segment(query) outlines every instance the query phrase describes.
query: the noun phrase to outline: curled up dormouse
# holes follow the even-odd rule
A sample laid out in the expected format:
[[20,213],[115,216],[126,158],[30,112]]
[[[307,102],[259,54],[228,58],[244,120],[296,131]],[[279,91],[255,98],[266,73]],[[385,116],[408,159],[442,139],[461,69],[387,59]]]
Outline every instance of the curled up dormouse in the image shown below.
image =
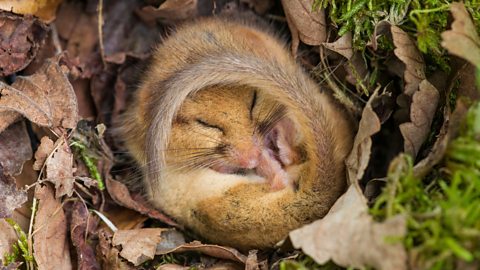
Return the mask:
[[335,201],[346,190],[346,182],[344,161],[351,147],[353,134],[349,118],[343,109],[305,73],[286,49],[286,44],[259,27],[218,18],[197,20],[180,27],[157,47],[153,54],[153,60],[143,75],[121,125],[121,134],[129,151],[142,170],[144,191],[151,204],[208,242],[231,246],[244,250],[252,248],[262,249],[272,247],[292,230],[324,216]]

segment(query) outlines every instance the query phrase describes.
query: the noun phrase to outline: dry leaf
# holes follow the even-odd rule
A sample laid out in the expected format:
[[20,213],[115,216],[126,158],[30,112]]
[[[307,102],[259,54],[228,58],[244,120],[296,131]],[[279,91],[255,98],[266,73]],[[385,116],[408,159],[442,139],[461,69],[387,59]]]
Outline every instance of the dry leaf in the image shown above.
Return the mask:
[[323,43],[322,45],[326,48],[335,52],[343,56],[347,59],[351,59],[354,53],[353,51],[352,42],[352,35],[350,31],[345,34],[336,40],[336,41],[328,43]]
[[32,151],[31,146],[30,139],[26,129],[25,123],[24,121],[20,121],[16,123],[11,125],[7,129],[0,133],[0,163],[3,167],[3,173],[9,175],[17,175],[21,173],[24,162],[31,159],[32,155]]
[[457,2],[450,3],[450,9],[453,16],[454,20],[451,26],[451,30],[446,31],[441,34],[442,40],[441,45],[445,48],[452,54],[467,60],[480,69],[480,38],[472,21],[470,16],[463,3]]
[[152,260],[155,255],[157,247],[161,242],[166,240],[161,235],[169,229],[155,228],[142,228],[144,229],[126,230],[119,230],[114,233],[112,241],[112,244],[116,246],[122,246],[122,251],[121,249],[120,256],[121,256],[137,266],[148,260]]
[[100,258],[102,261],[102,269],[113,269],[124,270],[137,269],[132,266],[125,260],[120,258],[119,253],[121,252],[117,248],[113,247],[111,243],[112,236],[110,232],[104,229],[100,229],[97,234],[99,238],[99,243],[97,246],[97,254],[101,254]]
[[145,222],[149,217],[142,214],[136,211],[126,208],[119,206],[111,209],[104,210],[102,213],[120,230],[125,230],[138,229],[142,228]]
[[0,218],[10,217],[15,209],[21,207],[23,203],[27,202],[27,195],[26,191],[22,190],[18,190],[15,183],[15,179],[12,177],[4,174],[2,165],[0,163]]
[[113,200],[120,205],[137,211],[152,218],[157,219],[169,225],[181,228],[181,226],[176,223],[168,217],[156,210],[152,208],[146,203],[142,201],[133,199],[131,195],[129,190],[124,184],[109,178],[107,178],[106,182],[106,186],[109,193]]
[[423,58],[414,42],[408,35],[408,34],[398,27],[393,25],[390,28],[392,39],[395,46],[394,54],[405,64],[404,79],[405,80],[404,93],[410,96],[417,91],[420,83],[426,78],[425,73],[425,64]]
[[53,189],[47,185],[43,186],[37,185],[35,191],[35,196],[39,201],[38,210],[35,218],[33,240],[34,257],[39,270],[50,269],[63,269],[67,270],[72,268],[67,237],[67,229],[66,218],[60,201],[54,197]]
[[337,264],[344,267],[364,268],[371,267],[381,270],[394,269],[399,270],[406,269],[407,255],[401,242],[393,243],[388,242],[386,238],[395,237],[402,237],[406,232],[405,218],[398,216],[381,223],[375,222],[368,213],[368,207],[365,199],[357,186],[351,185],[347,192],[338,200],[325,217],[290,233],[290,238],[295,248],[301,248],[305,253],[313,258],[317,263],[322,264],[332,260]]
[[[47,28],[44,24],[33,18],[28,16],[24,17],[15,15],[0,11],[0,76],[7,76],[25,68],[35,57],[47,34]],[[0,1],[0,9],[4,2]]]
[[[16,243],[18,238],[16,233],[12,226],[6,221],[2,218],[1,220],[0,218],[0,261],[3,259],[3,255],[7,253],[11,253],[13,244],[15,244]],[[0,263],[0,267],[2,264]]]
[[34,15],[38,17],[44,21],[48,23],[54,20],[56,12],[58,6],[63,0],[38,0],[34,1],[26,0],[4,0],[0,2],[0,9],[20,14],[25,14]]
[[372,136],[380,131],[381,126],[380,119],[372,108],[372,104],[377,97],[378,89],[370,98],[363,110],[361,119],[359,125],[358,131],[355,137],[352,150],[346,160],[346,164],[349,180],[352,184],[358,181],[362,178],[370,159],[372,143]]
[[56,60],[48,59],[42,67],[33,75],[24,77],[22,76],[17,77],[14,83],[10,86],[0,81],[0,121],[0,131],[10,124],[3,121],[3,116],[2,112],[9,111],[14,111],[23,115],[31,121],[43,126],[54,127],[60,126],[66,128],[75,128],[78,116],[76,98],[72,87]]
[[455,85],[457,96],[455,110],[451,112],[448,101],[445,106],[443,113],[443,123],[438,134],[436,136],[436,140],[427,156],[415,164],[413,171],[416,178],[421,179],[436,165],[442,160],[446,151],[449,142],[456,134],[464,119],[469,107],[472,103],[471,100],[476,100],[480,99],[480,92],[476,89],[475,78],[475,67],[470,64],[465,65],[462,63],[459,68],[452,67],[453,70],[457,70],[457,74],[456,74],[450,78],[450,86],[447,90],[447,96]]
[[47,158],[52,152],[54,149],[54,143],[49,137],[45,136],[41,138],[40,144],[35,153],[35,161],[33,165],[33,169],[36,170],[40,170],[44,164]]
[[404,123],[399,126],[401,132],[404,139],[404,152],[415,158],[420,148],[430,132],[430,127],[434,117],[439,99],[439,94],[437,89],[431,84],[427,80],[423,80],[419,86],[419,90],[413,94],[413,99],[410,110],[410,118],[411,122]]
[[174,23],[183,20],[196,17],[198,14],[197,8],[197,4],[198,0],[166,0],[157,8],[150,6],[145,7],[141,10],[145,15],[153,17],[162,19],[162,21],[169,23]]
[[229,247],[219,246],[220,245],[203,244],[198,241],[194,241],[187,244],[180,245],[174,248],[163,247],[161,248],[157,247],[157,255],[165,254],[173,252],[174,253],[179,253],[183,252],[192,251],[200,252],[207,255],[217,258],[229,260],[239,262],[245,264],[247,259],[247,257],[235,249]]
[[282,4],[292,36],[292,51],[295,56],[298,46],[298,39],[309,45],[316,46],[320,45],[326,41],[326,28],[325,13],[323,9],[312,11],[313,0],[281,0]]
[[80,201],[76,201],[73,205],[72,210],[72,214],[70,226],[70,235],[73,245],[76,249],[77,255],[77,269],[82,269],[101,270],[100,266],[96,260],[94,249],[90,246],[86,237],[87,230],[87,226],[89,219],[89,214],[88,210],[84,204]]
[[62,137],[58,143],[58,147],[55,151],[51,157],[47,158],[45,163],[46,171],[46,180],[54,183],[56,191],[56,199],[66,194],[69,198],[73,193],[74,182],[73,171],[73,155],[69,147],[66,139]]

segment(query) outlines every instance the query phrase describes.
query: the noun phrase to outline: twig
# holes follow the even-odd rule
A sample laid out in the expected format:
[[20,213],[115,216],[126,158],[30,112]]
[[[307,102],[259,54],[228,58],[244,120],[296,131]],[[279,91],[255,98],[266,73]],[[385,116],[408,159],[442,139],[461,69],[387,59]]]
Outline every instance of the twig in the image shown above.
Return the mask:
[[58,32],[55,24],[52,24],[51,27],[52,41],[56,52],[54,53],[57,55],[61,54],[63,50],[60,42]]
[[103,36],[103,26],[104,22],[103,17],[103,0],[99,0],[98,6],[97,7],[98,17],[98,21],[97,25],[98,27],[99,41],[100,53],[102,61],[104,68],[106,68],[105,53],[104,49]]

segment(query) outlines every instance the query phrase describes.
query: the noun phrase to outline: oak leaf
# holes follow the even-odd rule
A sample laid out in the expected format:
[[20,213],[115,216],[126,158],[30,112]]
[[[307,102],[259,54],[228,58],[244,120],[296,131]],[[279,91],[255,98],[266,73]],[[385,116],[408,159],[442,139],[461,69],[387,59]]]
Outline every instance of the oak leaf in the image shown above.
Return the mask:
[[23,166],[24,162],[31,159],[32,155],[32,150],[29,136],[27,132],[25,123],[24,121],[20,121],[11,125],[7,129],[0,133],[0,163],[3,167],[4,173],[10,175],[17,175],[21,173]]
[[450,3],[450,9],[453,16],[454,20],[451,26],[451,30],[446,31],[441,34],[442,40],[441,45],[449,51],[450,53],[467,60],[480,69],[480,38],[472,21],[470,16],[463,3],[457,2]]
[[380,119],[373,109],[372,104],[377,97],[378,89],[370,98],[363,110],[361,119],[359,125],[358,131],[355,137],[352,150],[346,160],[346,164],[348,176],[351,183],[358,181],[362,178],[365,171],[369,163],[372,149],[372,136],[380,131],[381,125]]
[[27,202],[27,195],[26,191],[17,189],[14,178],[8,175],[5,175],[2,165],[0,163],[0,218],[10,217],[15,209],[21,207],[23,203]]
[[430,132],[430,128],[436,111],[439,100],[439,94],[437,89],[430,83],[426,80],[423,80],[419,85],[419,90],[413,94],[413,99],[410,110],[410,122],[404,123],[399,126],[401,132],[404,139],[404,152],[415,158],[420,148]]
[[59,138],[60,142],[56,142],[58,146],[50,157],[46,159],[45,163],[46,171],[46,180],[51,182],[55,185],[56,193],[56,199],[66,194],[69,198],[73,193],[74,184],[73,167],[73,155],[71,151],[65,138]]
[[68,242],[67,237],[67,224],[66,217],[62,208],[62,204],[59,199],[55,199],[53,189],[47,185],[43,186],[38,185],[35,190],[35,198],[39,200],[38,209],[35,218],[33,240],[34,257],[39,270],[48,269],[72,269]]
[[408,35],[408,34],[397,26],[391,25],[390,30],[392,35],[392,39],[395,46],[394,53],[405,65],[404,78],[405,82],[404,87],[404,93],[410,96],[417,91],[420,83],[426,78],[425,71],[425,64],[422,56],[416,45],[412,39]]
[[[389,219],[382,223],[375,222],[368,212],[367,203],[358,186],[352,184],[346,193],[340,197],[325,217],[290,233],[290,238],[295,248],[300,248],[318,263],[323,264],[331,260],[341,266],[359,268],[373,267],[377,269],[395,269],[399,270],[406,269],[407,255],[402,244],[399,240],[406,232],[405,217],[399,216]],[[397,242],[387,241],[388,238],[398,238]]]
[[14,83],[10,86],[0,81],[0,132],[10,125],[13,121],[9,118],[5,119],[4,113],[11,114],[12,111],[16,112],[18,116],[23,115],[31,121],[41,126],[54,127],[75,128],[78,116],[76,98],[72,87],[62,69],[54,59],[48,59],[45,63],[35,74],[28,76],[21,76],[17,77]]
[[295,56],[299,44],[299,40],[309,45],[316,46],[320,45],[326,41],[326,26],[325,13],[324,9],[314,10],[312,8],[313,4],[313,0],[281,0],[292,37],[292,51]]

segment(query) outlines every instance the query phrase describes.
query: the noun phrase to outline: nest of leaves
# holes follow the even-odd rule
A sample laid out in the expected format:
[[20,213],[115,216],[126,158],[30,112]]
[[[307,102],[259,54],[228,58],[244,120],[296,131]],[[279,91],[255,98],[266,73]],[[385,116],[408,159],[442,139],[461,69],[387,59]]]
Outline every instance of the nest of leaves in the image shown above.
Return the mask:
[[[251,0],[115,1],[111,0],[55,1],[2,1],[0,7],[0,32],[0,269],[7,269],[171,269],[205,268],[266,269],[339,269],[343,267],[385,269],[478,269],[480,260],[480,109],[479,100],[480,40],[479,35],[480,4],[475,0],[450,4],[454,1],[297,0],[280,2]],[[329,90],[359,122],[352,152],[345,162],[351,187],[336,203],[326,217],[290,233],[289,238],[276,250],[241,253],[229,247],[201,243],[172,220],[149,206],[135,187],[129,189],[121,180],[136,174],[120,141],[110,129],[124,110],[138,71],[150,55],[152,47],[168,34],[175,24],[198,17],[239,14],[257,20],[266,20],[288,39],[292,52],[323,88]]]

